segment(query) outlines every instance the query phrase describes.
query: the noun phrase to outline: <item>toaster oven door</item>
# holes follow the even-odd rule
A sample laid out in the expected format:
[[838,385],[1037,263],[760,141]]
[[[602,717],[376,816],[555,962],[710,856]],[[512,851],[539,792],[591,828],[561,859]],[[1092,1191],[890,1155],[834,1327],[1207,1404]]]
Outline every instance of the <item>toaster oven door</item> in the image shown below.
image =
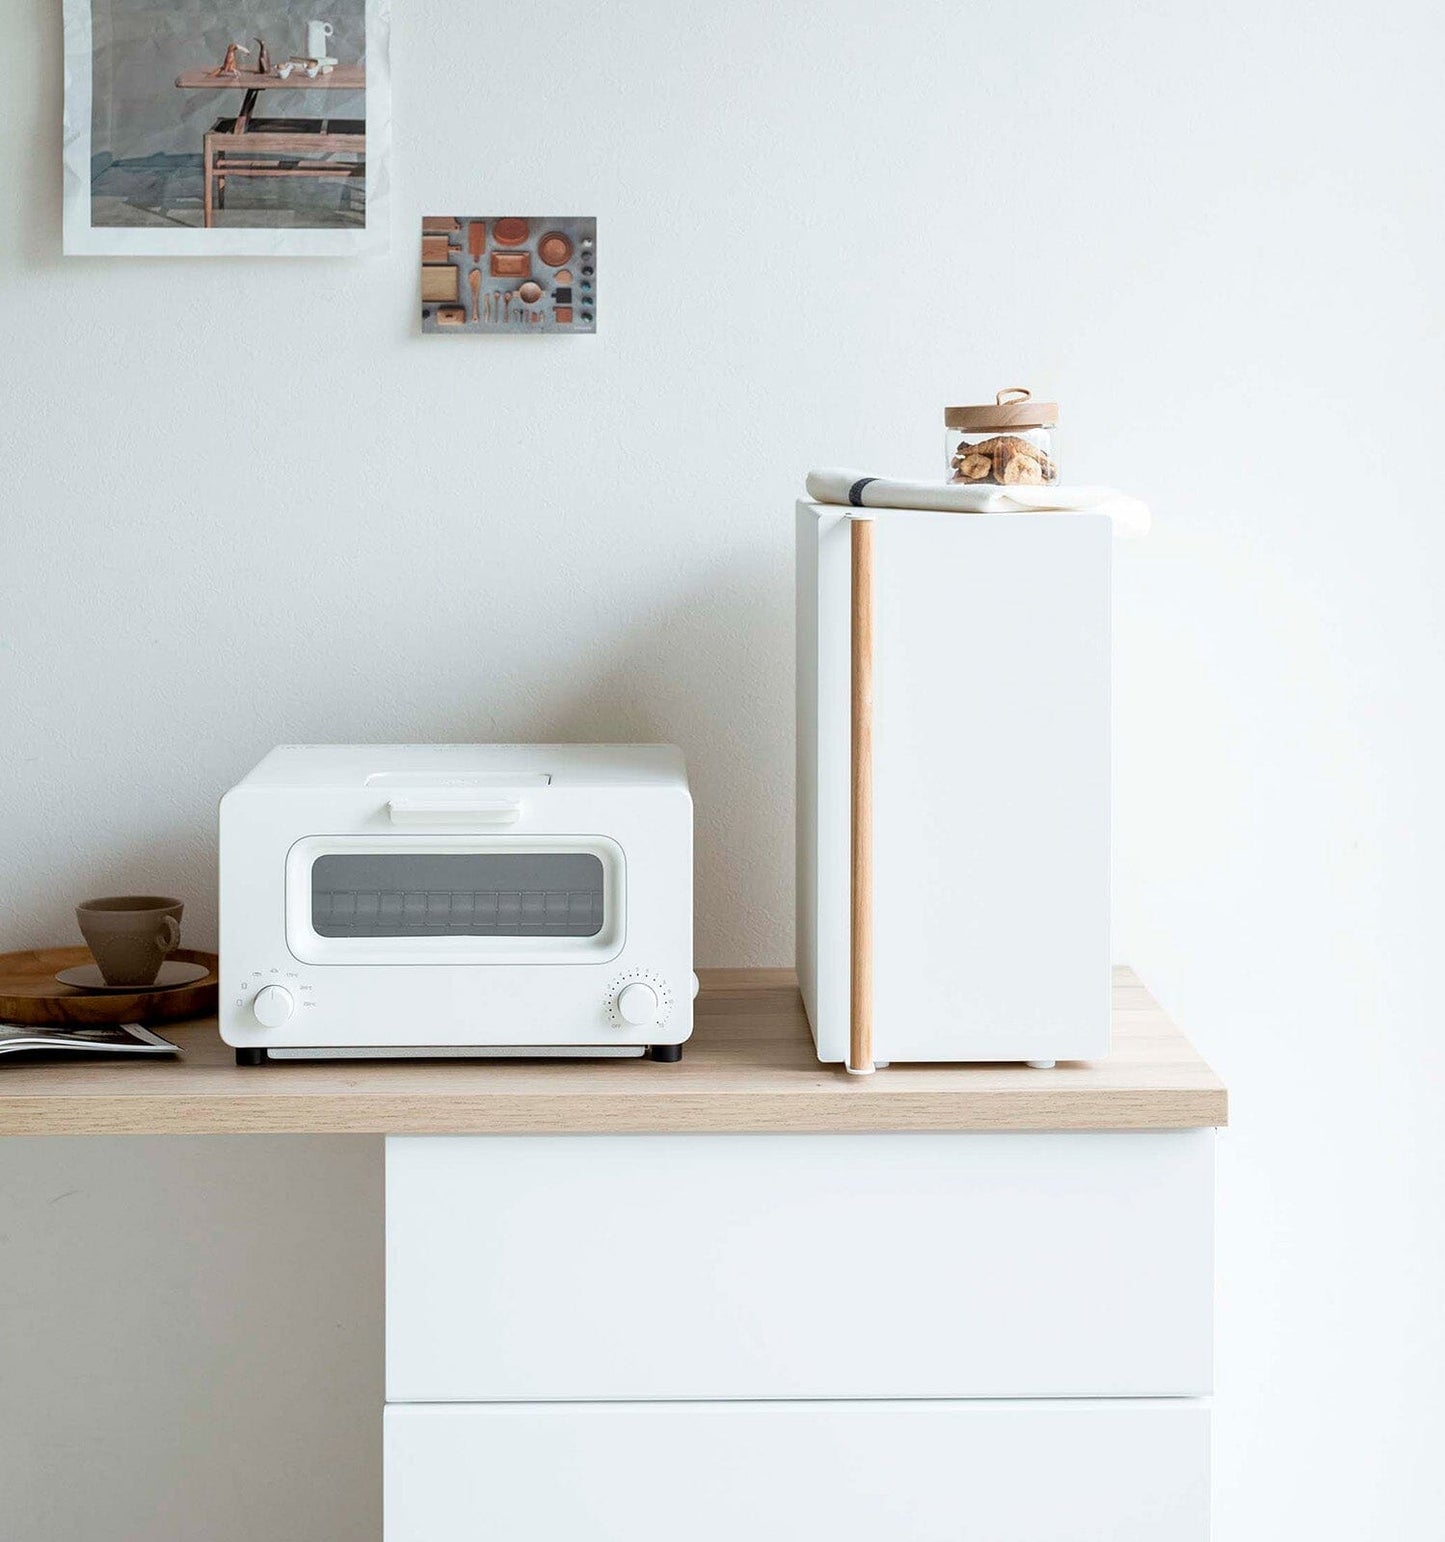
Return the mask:
[[625,938],[625,865],[621,848],[606,837],[537,837],[499,834],[468,836],[307,837],[288,852],[286,879],[286,927],[288,948],[297,959],[312,964],[513,964],[604,963],[620,954]]

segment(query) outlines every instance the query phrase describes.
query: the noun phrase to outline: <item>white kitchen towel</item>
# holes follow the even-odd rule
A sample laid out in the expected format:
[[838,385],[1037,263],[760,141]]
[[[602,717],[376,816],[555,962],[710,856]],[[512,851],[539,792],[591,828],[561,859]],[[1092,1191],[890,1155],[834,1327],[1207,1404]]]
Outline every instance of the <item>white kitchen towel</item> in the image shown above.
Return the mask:
[[849,469],[811,471],[806,478],[807,493],[816,502],[858,507],[904,509],[985,514],[1016,514],[1026,512],[1086,512],[1108,515],[1120,533],[1140,537],[1149,531],[1151,516],[1147,504],[1110,487],[964,484],[887,480]]

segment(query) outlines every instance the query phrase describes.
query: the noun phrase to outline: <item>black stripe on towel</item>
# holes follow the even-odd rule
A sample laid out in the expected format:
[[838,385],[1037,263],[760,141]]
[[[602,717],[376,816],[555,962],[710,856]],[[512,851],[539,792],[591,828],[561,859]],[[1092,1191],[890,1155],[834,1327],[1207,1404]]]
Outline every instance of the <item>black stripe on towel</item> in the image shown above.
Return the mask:
[[864,477],[855,482],[849,489],[849,502],[851,506],[862,507],[862,493],[867,486],[879,479],[872,477]]

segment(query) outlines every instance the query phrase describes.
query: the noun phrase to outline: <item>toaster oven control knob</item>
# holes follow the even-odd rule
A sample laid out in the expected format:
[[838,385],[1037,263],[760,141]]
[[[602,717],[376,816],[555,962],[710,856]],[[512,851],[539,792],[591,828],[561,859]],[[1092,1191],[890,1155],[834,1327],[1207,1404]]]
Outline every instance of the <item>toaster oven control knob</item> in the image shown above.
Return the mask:
[[279,1028],[292,1017],[295,1007],[294,1001],[289,991],[278,985],[268,985],[258,992],[252,1003],[253,1014],[261,1025],[268,1028]]
[[623,1021],[635,1027],[656,1023],[660,1010],[660,998],[654,987],[644,982],[635,981],[623,986],[616,999],[616,1009]]

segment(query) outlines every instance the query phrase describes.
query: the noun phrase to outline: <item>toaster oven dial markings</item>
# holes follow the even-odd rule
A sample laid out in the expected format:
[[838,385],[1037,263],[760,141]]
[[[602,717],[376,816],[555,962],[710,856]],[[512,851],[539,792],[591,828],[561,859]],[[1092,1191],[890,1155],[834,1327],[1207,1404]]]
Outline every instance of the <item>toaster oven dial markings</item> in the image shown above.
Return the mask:
[[615,979],[608,993],[607,1010],[609,1020],[614,1028],[631,1028],[660,1025],[667,1020],[672,1008],[672,994],[663,977],[646,970],[633,970]]
[[639,1026],[655,1023],[659,1014],[660,1002],[658,994],[651,985],[640,981],[635,981],[624,986],[618,994],[616,1001],[618,1014],[627,1024]]
[[258,992],[252,1003],[253,1014],[261,1025],[268,1028],[280,1028],[293,1016],[295,1004],[291,993],[283,987],[276,985],[268,985]]

